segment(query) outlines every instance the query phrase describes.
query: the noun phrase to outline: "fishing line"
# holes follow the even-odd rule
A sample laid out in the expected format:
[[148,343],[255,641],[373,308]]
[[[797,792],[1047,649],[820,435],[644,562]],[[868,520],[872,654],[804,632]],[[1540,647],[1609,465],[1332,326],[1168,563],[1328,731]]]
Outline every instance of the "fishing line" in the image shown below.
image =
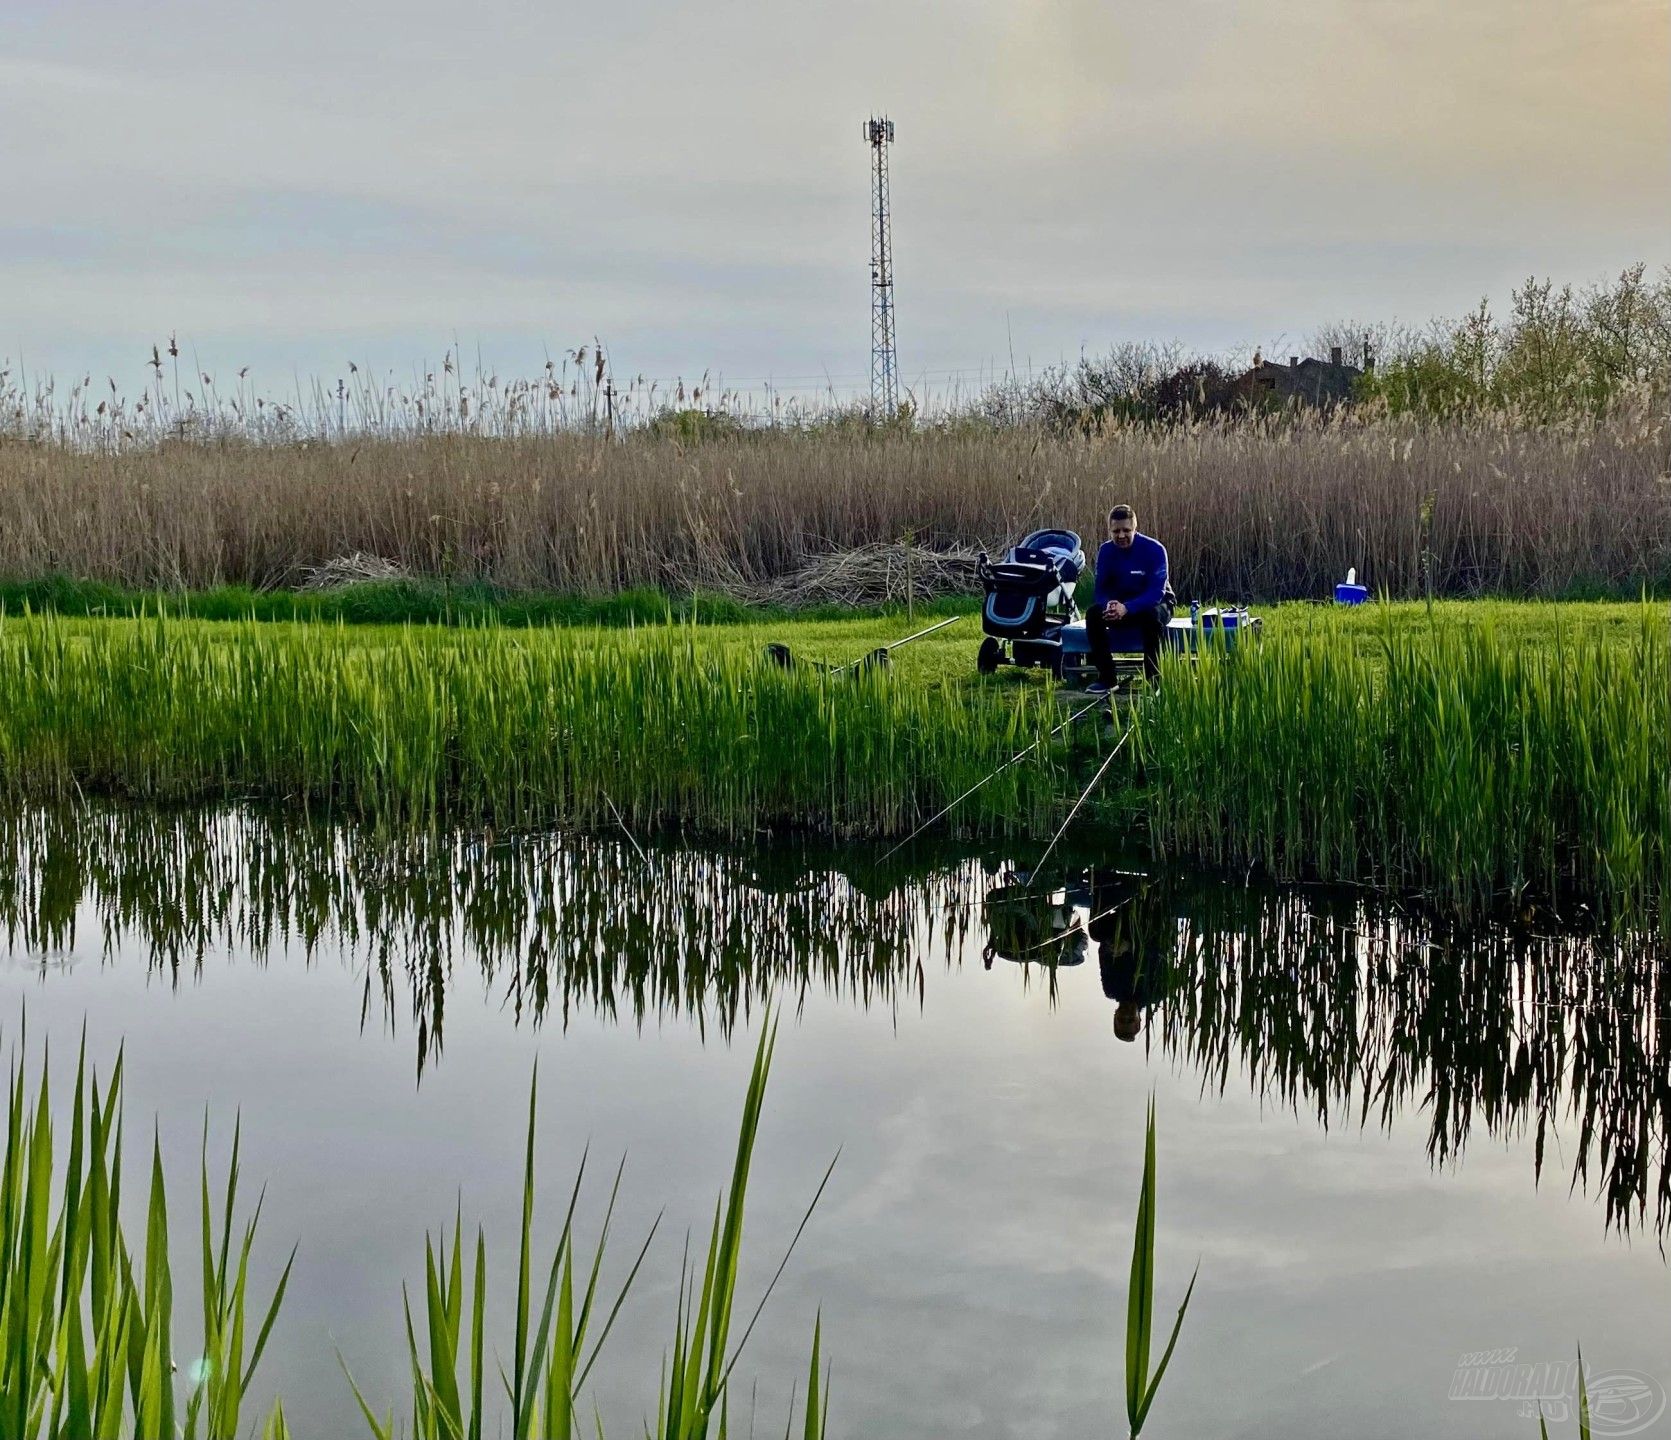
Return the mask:
[[603,796],[623,833],[643,863],[648,863],[647,856],[629,829],[612,799],[606,791],[602,791]]
[[1094,775],[1059,828],[1030,874],[1036,877],[1047,859],[1085,801],[1089,796],[1132,734],[1135,726],[1129,723],[1127,728]]
[[946,815],[959,804],[1070,724],[1103,705],[1103,699],[1099,698],[1070,716],[1050,731],[1017,753],[922,824],[880,858],[878,865],[886,861]]

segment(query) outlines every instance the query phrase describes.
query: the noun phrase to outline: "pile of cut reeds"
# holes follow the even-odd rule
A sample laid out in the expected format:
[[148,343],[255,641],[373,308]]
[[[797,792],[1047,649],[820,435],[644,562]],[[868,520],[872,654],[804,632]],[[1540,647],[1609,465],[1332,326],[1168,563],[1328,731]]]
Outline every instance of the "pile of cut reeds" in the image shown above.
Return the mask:
[[835,605],[865,607],[910,601],[921,602],[977,591],[978,550],[960,546],[939,550],[902,543],[873,544],[817,556],[792,573],[757,584],[737,587],[738,597],[753,603],[790,606]]

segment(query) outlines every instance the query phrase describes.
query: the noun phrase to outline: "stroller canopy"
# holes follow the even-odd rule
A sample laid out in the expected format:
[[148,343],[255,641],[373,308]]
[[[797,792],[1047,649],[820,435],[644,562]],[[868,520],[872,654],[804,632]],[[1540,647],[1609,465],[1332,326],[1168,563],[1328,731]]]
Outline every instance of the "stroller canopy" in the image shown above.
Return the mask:
[[1005,558],[1009,562],[1053,565],[1063,581],[1070,583],[1076,580],[1085,567],[1085,558],[1079,535],[1071,531],[1056,529],[1048,529],[1029,533]]

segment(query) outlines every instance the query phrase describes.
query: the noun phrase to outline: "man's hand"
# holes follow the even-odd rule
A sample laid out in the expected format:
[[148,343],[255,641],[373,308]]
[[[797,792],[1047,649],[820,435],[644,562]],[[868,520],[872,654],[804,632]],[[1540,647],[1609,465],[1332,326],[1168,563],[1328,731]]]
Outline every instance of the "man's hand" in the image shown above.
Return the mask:
[[1107,603],[1104,608],[1104,612],[1106,620],[1116,622],[1124,618],[1128,612],[1125,605],[1116,600]]

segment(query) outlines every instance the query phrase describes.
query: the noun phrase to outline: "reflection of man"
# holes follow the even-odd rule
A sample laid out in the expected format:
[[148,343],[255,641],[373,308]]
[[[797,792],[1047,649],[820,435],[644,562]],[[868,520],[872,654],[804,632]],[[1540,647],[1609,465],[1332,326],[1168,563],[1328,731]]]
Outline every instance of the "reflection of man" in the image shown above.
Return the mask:
[[1099,898],[1096,917],[1089,926],[1091,938],[1097,941],[1100,974],[1104,993],[1116,1005],[1113,1026],[1117,1039],[1133,1042],[1142,1031],[1144,1012],[1165,997],[1169,979],[1169,934],[1156,922],[1162,919],[1141,888],[1122,902],[1105,892]]

